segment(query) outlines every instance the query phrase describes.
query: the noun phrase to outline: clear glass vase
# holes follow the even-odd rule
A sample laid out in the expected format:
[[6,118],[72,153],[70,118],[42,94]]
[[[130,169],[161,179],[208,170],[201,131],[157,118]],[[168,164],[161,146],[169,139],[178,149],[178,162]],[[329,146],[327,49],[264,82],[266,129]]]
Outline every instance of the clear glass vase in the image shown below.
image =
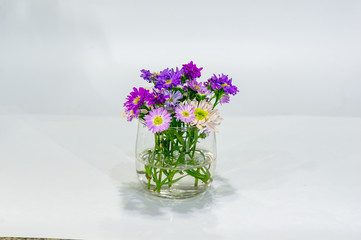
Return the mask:
[[201,130],[195,127],[172,127],[160,133],[152,133],[145,125],[144,121],[139,121],[138,125],[136,145],[136,168],[138,179],[145,189],[151,193],[158,196],[168,198],[186,198],[194,196],[207,190],[213,181],[216,159],[216,138],[214,132],[209,132],[205,129]]

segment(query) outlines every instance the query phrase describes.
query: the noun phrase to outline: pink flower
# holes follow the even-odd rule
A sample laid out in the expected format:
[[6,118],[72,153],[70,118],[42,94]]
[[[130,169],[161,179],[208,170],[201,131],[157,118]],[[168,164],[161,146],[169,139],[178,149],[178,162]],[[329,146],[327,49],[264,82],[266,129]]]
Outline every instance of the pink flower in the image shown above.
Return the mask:
[[171,120],[171,116],[170,113],[166,112],[168,111],[162,107],[154,109],[153,110],[149,112],[149,114],[145,116],[145,123],[148,128],[151,132],[156,133],[161,132],[168,129],[170,125]]
[[195,119],[194,106],[182,104],[179,104],[175,110],[176,116],[177,119],[182,121],[186,123],[190,123]]

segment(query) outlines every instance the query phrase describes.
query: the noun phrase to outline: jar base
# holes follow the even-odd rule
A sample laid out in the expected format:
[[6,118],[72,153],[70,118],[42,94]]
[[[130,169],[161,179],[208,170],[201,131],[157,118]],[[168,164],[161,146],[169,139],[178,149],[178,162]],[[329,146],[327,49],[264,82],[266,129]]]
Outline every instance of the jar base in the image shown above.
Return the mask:
[[148,186],[142,182],[139,182],[142,184],[143,188],[147,193],[153,195],[151,196],[155,196],[168,199],[185,199],[197,196],[201,194],[206,192],[206,190],[210,187],[211,183],[205,184],[203,184],[199,186],[172,186],[171,188],[165,187],[163,187],[159,190],[154,190],[156,186],[150,186],[150,188],[148,188]]

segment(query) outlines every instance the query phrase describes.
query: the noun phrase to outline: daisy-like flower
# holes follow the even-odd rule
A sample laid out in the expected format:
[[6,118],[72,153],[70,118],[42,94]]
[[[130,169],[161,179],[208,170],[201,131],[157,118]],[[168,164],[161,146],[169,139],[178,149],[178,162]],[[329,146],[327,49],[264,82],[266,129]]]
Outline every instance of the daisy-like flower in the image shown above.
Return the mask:
[[218,110],[214,109],[212,110],[213,107],[211,103],[210,103],[205,100],[203,100],[199,102],[195,100],[192,101],[188,103],[193,106],[194,106],[195,110],[195,118],[192,122],[192,125],[195,125],[198,129],[202,129],[205,127],[211,131],[216,132],[217,132],[216,126],[220,125],[221,121],[223,120],[220,116]]
[[152,82],[151,77],[154,75],[148,70],[143,69],[141,70],[142,74],[139,76],[148,82],[150,83]]
[[160,73],[155,75],[155,76],[157,80],[169,79],[169,74],[170,70],[171,69],[168,68],[164,69],[165,70],[158,72]]
[[131,94],[127,96],[127,100],[124,104],[124,105],[128,110],[132,110],[136,111],[138,108],[144,104],[144,100],[147,95],[149,95],[149,91],[143,88],[138,88],[140,89],[134,88],[133,87],[133,92],[129,93]]
[[200,90],[198,90],[198,95],[203,96],[209,96],[211,92],[212,91],[210,91],[206,88],[208,87],[202,86]]
[[153,107],[151,106],[155,104],[155,94],[154,87],[149,87],[145,88],[148,93],[148,94],[145,95],[144,99],[144,103],[148,108]]
[[175,110],[176,115],[175,116],[177,119],[186,123],[190,123],[195,120],[195,115],[194,106],[186,104],[183,103],[178,105]]
[[183,65],[182,69],[184,73],[184,75],[188,77],[189,79],[193,79],[201,77],[201,70],[204,68],[197,68],[195,63],[194,65],[192,60],[190,63],[186,64]]
[[164,94],[164,90],[154,89],[152,93],[154,101],[154,104],[158,104],[159,105],[164,104],[164,103],[166,100],[166,96]]
[[170,113],[166,112],[168,111],[162,107],[154,109],[153,110],[149,112],[149,114],[145,116],[145,123],[148,128],[151,132],[156,133],[161,132],[168,129],[170,125],[171,120],[171,116]]
[[216,90],[223,89],[226,94],[236,95],[239,91],[237,87],[233,85],[232,84],[232,78],[228,78],[228,75],[224,75],[224,74],[218,76],[218,77],[214,74],[212,78],[208,79],[208,80],[205,84],[207,85],[205,86],[210,86],[211,89]]
[[202,85],[202,83],[199,83],[194,79],[187,82],[187,83],[190,88],[195,91],[197,91],[198,94],[202,96],[208,95],[210,92],[207,88],[207,87]]
[[145,88],[145,91],[143,92],[143,96],[142,100],[146,107],[151,108],[149,107],[153,107],[153,105],[158,105],[163,104],[166,100],[166,96],[163,94],[164,90],[160,90],[153,87],[149,87],[151,88]]
[[141,111],[139,109],[135,111],[133,110],[131,110],[125,109],[125,113],[121,114],[123,115],[123,117],[127,118],[127,121],[132,121],[134,117],[135,118],[138,118],[138,116]]
[[187,83],[187,84],[192,90],[196,91],[200,90],[202,86],[201,83],[198,83],[197,80],[193,79],[194,80],[189,80]]
[[157,78],[158,81],[156,82],[155,87],[159,89],[164,89],[162,88],[169,89],[175,87],[177,87],[181,82],[181,75],[182,71],[178,70],[178,67],[174,72],[174,69],[169,70],[168,68],[164,70],[163,70]]
[[178,91],[174,93],[172,91],[166,90],[165,92],[164,90],[164,95],[168,96],[168,99],[167,97],[165,104],[166,102],[166,108],[169,109],[173,108],[179,101],[183,96],[181,92],[179,91]]

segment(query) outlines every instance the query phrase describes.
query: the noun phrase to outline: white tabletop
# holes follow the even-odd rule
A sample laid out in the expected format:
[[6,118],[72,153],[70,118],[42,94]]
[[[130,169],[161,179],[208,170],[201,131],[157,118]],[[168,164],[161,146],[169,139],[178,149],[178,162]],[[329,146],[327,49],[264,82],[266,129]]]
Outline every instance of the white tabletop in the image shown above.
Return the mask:
[[32,115],[4,115],[0,116],[0,236],[69,238],[78,239],[213,239],[361,239],[361,118],[301,117],[294,116],[225,118],[218,135],[218,154],[216,176],[213,186],[206,194],[191,199],[174,201],[152,197],[144,194],[137,181],[135,171],[134,148],[136,132],[136,123],[128,123],[120,117]]

